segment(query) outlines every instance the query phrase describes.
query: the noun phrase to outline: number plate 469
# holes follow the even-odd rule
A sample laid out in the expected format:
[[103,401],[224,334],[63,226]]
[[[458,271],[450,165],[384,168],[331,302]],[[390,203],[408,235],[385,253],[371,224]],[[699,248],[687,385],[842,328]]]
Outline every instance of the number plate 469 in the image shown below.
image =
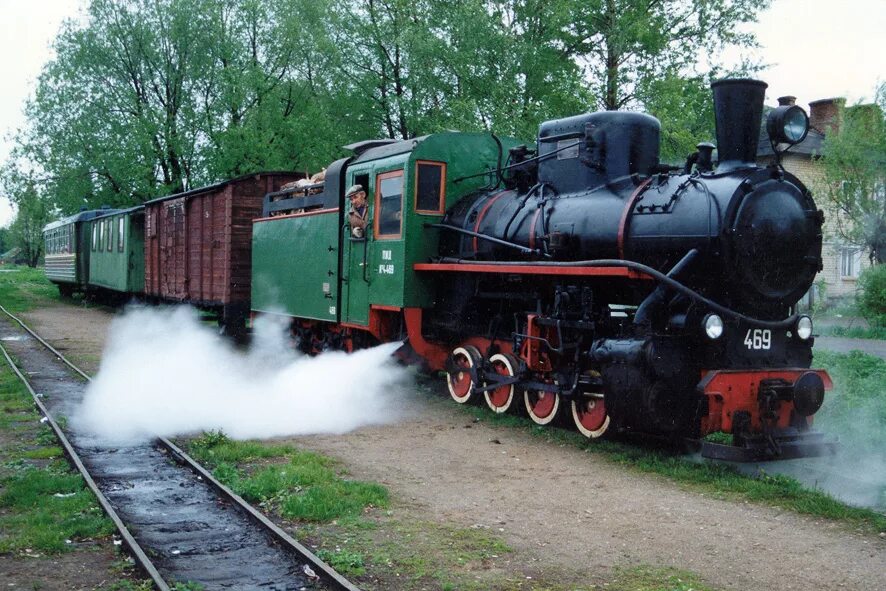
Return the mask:
[[746,347],[750,350],[769,350],[772,342],[771,334],[771,330],[767,329],[749,329],[743,342]]

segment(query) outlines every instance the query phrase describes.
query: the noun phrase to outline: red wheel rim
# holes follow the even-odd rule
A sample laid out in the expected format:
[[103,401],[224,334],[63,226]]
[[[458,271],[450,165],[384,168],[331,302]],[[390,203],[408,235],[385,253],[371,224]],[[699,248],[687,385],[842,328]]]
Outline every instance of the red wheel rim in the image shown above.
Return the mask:
[[459,397],[463,397],[467,395],[471,388],[471,378],[470,369],[471,365],[469,361],[466,357],[460,355],[455,360],[456,365],[464,370],[457,373],[449,374],[450,386],[454,394]]
[[604,400],[591,398],[585,401],[576,402],[576,419],[584,429],[595,432],[601,429],[606,421],[607,415]]
[[[502,408],[508,406],[513,399],[512,397],[513,385],[507,385],[488,392],[488,399],[490,404],[496,408]],[[505,376],[511,376],[511,372],[504,362],[500,361],[494,361],[493,366],[497,374]]]
[[529,393],[529,400],[532,408],[532,412],[535,416],[543,419],[548,417],[554,411],[556,404],[556,393],[550,392],[538,391]]

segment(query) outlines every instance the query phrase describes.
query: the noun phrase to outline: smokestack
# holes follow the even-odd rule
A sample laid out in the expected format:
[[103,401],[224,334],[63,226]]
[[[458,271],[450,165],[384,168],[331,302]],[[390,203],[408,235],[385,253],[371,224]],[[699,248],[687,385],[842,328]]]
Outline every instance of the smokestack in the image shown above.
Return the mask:
[[711,83],[714,99],[716,134],[719,160],[718,171],[724,171],[754,165],[762,119],[763,105],[767,84],[761,81],[746,79],[725,79]]
[[794,106],[796,102],[796,96],[786,95],[788,96],[782,96],[777,99],[779,106]]

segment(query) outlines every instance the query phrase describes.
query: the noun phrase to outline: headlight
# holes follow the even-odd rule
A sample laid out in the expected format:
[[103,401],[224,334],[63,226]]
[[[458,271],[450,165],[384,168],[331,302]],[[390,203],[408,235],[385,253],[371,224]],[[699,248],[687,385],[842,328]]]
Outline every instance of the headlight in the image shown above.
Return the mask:
[[802,340],[807,340],[812,336],[813,326],[811,318],[804,315],[799,318],[796,325],[796,335]]
[[801,107],[794,105],[777,107],[770,112],[767,118],[767,132],[773,143],[785,143],[793,145],[802,142],[808,133],[809,121],[807,114]]
[[704,327],[706,335],[713,340],[718,339],[723,333],[724,326],[721,318],[715,314],[708,314],[704,320]]

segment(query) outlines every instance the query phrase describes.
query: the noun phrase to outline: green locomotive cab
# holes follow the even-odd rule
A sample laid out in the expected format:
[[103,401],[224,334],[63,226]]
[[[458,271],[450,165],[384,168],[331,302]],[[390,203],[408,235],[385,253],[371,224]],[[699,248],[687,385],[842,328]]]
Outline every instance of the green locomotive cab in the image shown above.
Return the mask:
[[83,211],[76,214],[46,225],[43,230],[45,250],[45,265],[44,269],[47,279],[57,286],[61,295],[67,298],[76,291],[84,291],[88,284],[91,247],[91,219],[117,211],[116,210],[104,209]]
[[144,293],[144,206],[138,206],[126,210],[110,212],[95,218],[89,222],[91,234],[89,249],[90,262],[88,277],[89,288],[124,298]]
[[[265,199],[262,217],[254,222],[252,304],[253,312],[280,314],[296,319],[296,325],[310,326],[315,342],[319,333],[347,334],[354,331],[383,341],[395,327],[402,327],[402,309],[433,306],[434,292],[429,281],[413,271],[413,264],[425,261],[437,252],[440,230],[427,227],[440,222],[446,210],[467,194],[495,182],[495,171],[515,140],[498,140],[489,134],[453,133],[434,134],[407,140],[372,140],[344,146],[354,154],[330,165],[323,183],[271,193]],[[358,232],[351,227],[346,189],[359,184],[366,192],[365,228]],[[318,327],[316,321],[327,323]]]

